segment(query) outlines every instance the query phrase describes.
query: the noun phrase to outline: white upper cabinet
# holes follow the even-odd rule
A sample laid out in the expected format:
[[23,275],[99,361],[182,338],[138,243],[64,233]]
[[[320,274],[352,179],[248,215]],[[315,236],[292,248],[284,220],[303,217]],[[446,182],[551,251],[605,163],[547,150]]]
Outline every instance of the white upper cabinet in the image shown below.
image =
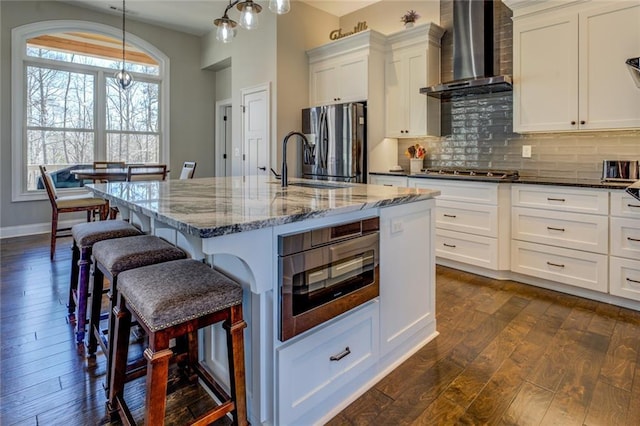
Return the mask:
[[382,71],[373,69],[373,63],[370,59],[372,55],[381,55],[384,47],[384,36],[374,31],[368,30],[307,51],[309,59],[310,81],[309,97],[311,106],[325,105],[358,101],[367,101],[369,97],[369,91],[377,78],[375,72],[381,75]]
[[512,0],[504,2],[514,10],[514,56],[513,60],[514,88],[514,132],[524,132],[599,130],[640,128],[640,89],[635,86],[625,64],[626,59],[640,55],[640,2],[587,2],[578,4],[553,2],[521,2]]
[[386,136],[396,138],[417,137],[440,134],[440,100],[428,97],[419,92],[420,88],[438,83],[440,79],[440,40],[445,30],[431,23],[390,35],[387,40],[387,49],[385,65]]

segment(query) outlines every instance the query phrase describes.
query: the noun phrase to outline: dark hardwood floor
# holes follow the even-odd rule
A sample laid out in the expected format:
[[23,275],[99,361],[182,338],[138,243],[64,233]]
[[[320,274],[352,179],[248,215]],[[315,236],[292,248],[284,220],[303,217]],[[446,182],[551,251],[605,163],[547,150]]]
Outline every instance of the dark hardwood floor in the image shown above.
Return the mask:
[[[440,335],[333,419],[329,425],[463,424],[468,425],[640,425],[640,312],[625,309],[512,282],[496,281],[439,266],[437,273],[437,318]],[[0,425],[90,425],[107,424],[103,389],[104,359],[100,353],[90,362],[77,351],[72,330],[66,315],[70,258],[70,239],[59,240],[55,261],[49,262],[47,234],[0,240]],[[172,424],[186,423],[202,407],[201,395],[188,393],[170,407]],[[129,392],[142,401],[142,392]],[[142,389],[138,382],[129,385],[132,389]],[[189,406],[180,406],[185,398]]]

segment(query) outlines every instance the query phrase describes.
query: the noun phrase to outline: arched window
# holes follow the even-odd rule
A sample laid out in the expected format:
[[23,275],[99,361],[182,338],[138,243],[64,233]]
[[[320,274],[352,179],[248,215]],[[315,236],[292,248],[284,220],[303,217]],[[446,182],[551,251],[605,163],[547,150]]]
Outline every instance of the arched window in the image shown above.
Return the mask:
[[45,165],[49,171],[58,172],[57,186],[61,188],[82,186],[69,171],[74,168],[91,165],[93,161],[123,161],[127,163],[165,163],[169,160],[168,131],[168,58],[156,48],[138,37],[127,34],[125,67],[134,77],[134,84],[126,90],[121,90],[115,81],[114,73],[122,67],[122,42],[120,29],[90,22],[76,21],[49,21],[17,27],[12,32],[12,88],[23,93],[13,93],[12,124],[13,172],[12,192],[14,201],[42,198],[42,186],[39,180],[39,165]]

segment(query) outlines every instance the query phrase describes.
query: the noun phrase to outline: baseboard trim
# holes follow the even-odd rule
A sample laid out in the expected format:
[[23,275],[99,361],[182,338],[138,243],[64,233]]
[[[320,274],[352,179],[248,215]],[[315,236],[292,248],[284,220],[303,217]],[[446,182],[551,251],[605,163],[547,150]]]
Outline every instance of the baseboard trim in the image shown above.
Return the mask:
[[[17,237],[41,234],[50,233],[51,223],[42,223],[5,227],[0,228],[0,239]],[[72,220],[60,221],[58,224],[59,228],[69,228],[76,224],[86,221],[81,219]]]

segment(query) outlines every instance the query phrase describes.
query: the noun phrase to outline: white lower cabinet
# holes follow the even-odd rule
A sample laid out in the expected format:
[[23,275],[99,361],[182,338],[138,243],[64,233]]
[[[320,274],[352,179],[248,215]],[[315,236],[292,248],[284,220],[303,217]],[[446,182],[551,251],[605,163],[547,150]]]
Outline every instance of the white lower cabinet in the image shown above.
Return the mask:
[[369,184],[388,186],[407,187],[407,176],[379,175],[369,175]]
[[510,227],[510,184],[493,182],[420,178],[409,178],[409,187],[436,189],[442,193],[436,199],[436,241],[435,250],[438,263],[480,273],[484,272],[472,267],[477,267],[496,272],[488,275],[499,276],[501,271],[508,271],[510,267],[509,255]]
[[613,295],[635,300],[640,302],[640,260],[634,260],[615,257],[610,257],[610,293]]
[[603,292],[608,292],[607,255],[587,252],[515,240],[512,243],[511,263],[512,271],[582,288]]
[[278,385],[277,400],[279,425],[289,425],[305,423],[302,416],[320,405],[328,398],[346,398],[354,391],[346,385],[351,380],[375,364],[378,356],[378,324],[379,305],[377,299],[347,315],[347,317],[290,345],[285,346],[276,350]]

